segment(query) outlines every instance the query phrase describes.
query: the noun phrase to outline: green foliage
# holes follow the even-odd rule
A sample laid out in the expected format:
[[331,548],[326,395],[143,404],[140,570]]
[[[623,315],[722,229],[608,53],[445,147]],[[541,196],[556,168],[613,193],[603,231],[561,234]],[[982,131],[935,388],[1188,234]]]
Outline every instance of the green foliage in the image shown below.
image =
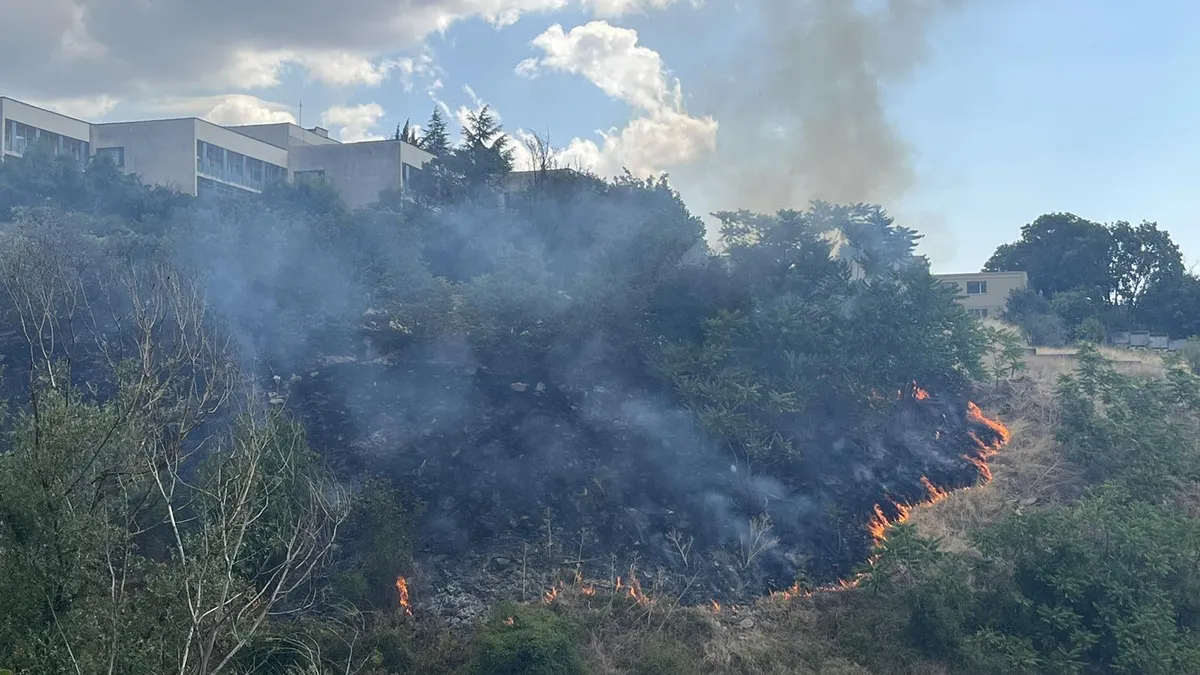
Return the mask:
[[1058,436],[1068,457],[1084,466],[1097,483],[1114,482],[1126,487],[1143,499],[1159,501],[1178,489],[1179,481],[1195,479],[1198,464],[1193,440],[1195,431],[1187,418],[1179,415],[1180,392],[1172,381],[1133,378],[1121,375],[1093,348],[1086,346],[1080,351],[1078,372],[1064,377],[1059,387],[1064,414]]
[[1111,265],[1113,246],[1112,233],[1104,226],[1069,213],[1053,213],[1040,216],[1031,223],[1021,226],[1021,239],[1014,243],[1002,245],[985,264],[984,271],[1024,271],[1028,273],[1031,288],[1047,296],[1061,292],[1077,290],[1106,293],[1113,286]]
[[395,610],[398,605],[394,584],[397,575],[407,574],[411,569],[416,513],[400,501],[397,489],[383,478],[372,477],[367,480],[356,496],[344,533],[345,538],[357,544],[357,548],[342,560],[338,584],[341,596],[350,601],[379,609]]
[[1013,377],[1018,373],[1028,368],[1025,361],[1026,349],[1019,335],[1012,331],[1004,328],[985,328],[985,332],[991,344],[989,371],[994,381]]
[[1184,361],[1193,373],[1200,375],[1200,338],[1192,337],[1187,340],[1179,352]]
[[[722,310],[703,324],[703,339],[666,345],[656,366],[708,432],[728,443],[737,455],[755,463],[797,462],[800,440],[780,431],[800,427],[797,421],[870,398],[874,392],[907,390],[915,380],[928,387],[957,389],[982,372],[980,358],[985,334],[953,301],[953,291],[935,282],[925,266],[910,258],[917,239],[911,231],[893,227],[887,215],[871,207],[834,207],[819,203],[807,212],[784,211],[772,217],[745,213],[719,213],[732,275],[751,290],[744,309]],[[842,258],[832,256],[831,232],[844,238]]]
[[1144,222],[1135,226],[1123,220],[1106,226],[1065,213],[1045,214],[1024,227],[1019,241],[1000,246],[984,267],[985,271],[1022,270],[1029,274],[1030,289],[1009,300],[1009,319],[1021,327],[1033,344],[1055,346],[1076,341],[1101,342],[1110,330],[1145,328],[1178,337],[1200,333],[1200,281],[1185,272],[1179,248],[1156,223]]
[[1194,491],[1198,480],[1195,412],[1200,398],[1200,378],[1173,364],[1166,379],[1138,378],[1118,373],[1092,346],[1083,345],[1077,373],[1062,377],[1058,395],[1063,412],[1059,434],[1067,457],[1085,467],[1093,485],[1077,503],[1013,513],[976,527],[970,536],[979,556],[954,556],[937,550],[936,542],[918,539],[906,524],[892,527],[867,570],[863,585],[907,609],[908,642],[971,673],[1159,673],[1196,672],[1200,667],[1200,568],[1200,520],[1178,507],[1180,495]]
[[[979,616],[983,626],[1033,648],[1039,667],[1046,672],[1085,672],[1092,667],[1102,667],[1116,672],[1161,673],[1195,672],[1200,666],[1200,645],[1188,624],[1195,621],[1197,577],[1194,561],[1200,553],[1200,523],[1119,490],[1105,490],[1087,498],[1072,508],[1012,517],[985,530],[979,536],[980,547],[990,564],[984,571],[993,589],[985,594],[987,611]],[[1028,649],[1013,648],[1014,653],[1027,660]]]
[[551,610],[543,607],[503,603],[494,609],[488,621],[475,636],[473,659],[468,671],[472,675],[583,675],[586,671],[574,645],[571,625]]

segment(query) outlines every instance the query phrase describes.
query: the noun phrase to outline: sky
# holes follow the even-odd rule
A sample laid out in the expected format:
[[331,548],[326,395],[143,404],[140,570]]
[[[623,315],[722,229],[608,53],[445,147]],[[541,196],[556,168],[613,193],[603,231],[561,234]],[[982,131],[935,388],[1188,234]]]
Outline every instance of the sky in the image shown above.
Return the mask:
[[921,247],[937,272],[977,271],[998,244],[1018,239],[1020,227],[1046,212],[1067,211],[1101,222],[1150,220],[1170,232],[1190,264],[1200,263],[1200,122],[1200,3],[1184,0],[658,0],[3,0],[4,14],[21,21],[0,20],[0,93],[94,122],[193,115],[221,124],[291,121],[324,126],[346,142],[386,136],[407,120],[423,125],[436,105],[456,124],[486,103],[522,149],[531,132],[549,136],[561,165],[592,169],[602,175],[667,173],[692,212],[705,217],[718,210],[802,208],[812,199],[881,203],[901,223],[925,234]]

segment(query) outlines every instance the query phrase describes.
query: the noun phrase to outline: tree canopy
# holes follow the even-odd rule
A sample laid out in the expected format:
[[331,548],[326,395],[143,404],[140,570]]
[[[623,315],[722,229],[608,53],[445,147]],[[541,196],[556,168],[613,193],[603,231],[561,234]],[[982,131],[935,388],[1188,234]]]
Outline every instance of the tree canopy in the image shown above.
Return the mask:
[[1106,330],[1144,328],[1180,338],[1196,335],[1198,327],[1192,318],[1200,309],[1191,290],[1198,280],[1184,268],[1182,253],[1167,232],[1151,221],[1133,225],[1123,220],[1107,225],[1089,221],[1069,213],[1044,214],[1022,228],[1020,240],[999,246],[984,267],[984,271],[1027,271],[1030,290],[1010,303],[1009,317],[1021,325],[1030,339],[1044,345],[1085,338],[1103,340]]

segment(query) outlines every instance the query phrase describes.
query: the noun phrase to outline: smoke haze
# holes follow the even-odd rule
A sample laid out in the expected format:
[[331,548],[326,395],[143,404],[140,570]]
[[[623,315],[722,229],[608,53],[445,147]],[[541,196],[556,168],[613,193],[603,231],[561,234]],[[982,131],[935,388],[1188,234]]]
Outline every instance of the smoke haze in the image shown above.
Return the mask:
[[[708,82],[693,86],[699,109],[721,120],[717,152],[709,164],[676,170],[683,184],[703,187],[695,191],[716,209],[734,206],[760,212],[802,207],[813,198],[838,203],[871,202],[892,207],[914,185],[913,150],[887,115],[885,100],[888,87],[903,84],[925,60],[928,35],[935,22],[963,5],[962,0],[764,0],[743,5],[740,13],[749,20],[731,49],[719,45]],[[923,217],[914,225],[927,233],[940,219]]]

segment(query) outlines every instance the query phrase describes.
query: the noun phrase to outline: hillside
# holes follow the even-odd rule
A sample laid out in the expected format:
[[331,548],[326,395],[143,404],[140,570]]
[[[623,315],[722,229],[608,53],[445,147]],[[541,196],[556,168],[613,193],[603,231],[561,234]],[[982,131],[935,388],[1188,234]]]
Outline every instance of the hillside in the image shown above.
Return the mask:
[[[1200,519],[1196,515],[1198,379],[1183,361],[1134,360],[1081,343],[1074,354],[1028,351],[1017,332],[973,319],[913,252],[920,237],[877,206],[813,203],[804,211],[722,212],[720,251],[666,181],[569,175],[500,200],[504,163],[479,144],[452,149],[422,190],[351,210],[322,182],[279,185],[247,199],[193,198],[148,189],[103,160],[83,168],[47,153],[0,165],[0,396],[8,408],[0,426],[0,665],[16,672],[332,673],[454,675],[674,673],[1195,673],[1200,662]],[[826,234],[834,228],[854,256],[836,255]],[[1059,295],[1053,311],[1080,317]]]

